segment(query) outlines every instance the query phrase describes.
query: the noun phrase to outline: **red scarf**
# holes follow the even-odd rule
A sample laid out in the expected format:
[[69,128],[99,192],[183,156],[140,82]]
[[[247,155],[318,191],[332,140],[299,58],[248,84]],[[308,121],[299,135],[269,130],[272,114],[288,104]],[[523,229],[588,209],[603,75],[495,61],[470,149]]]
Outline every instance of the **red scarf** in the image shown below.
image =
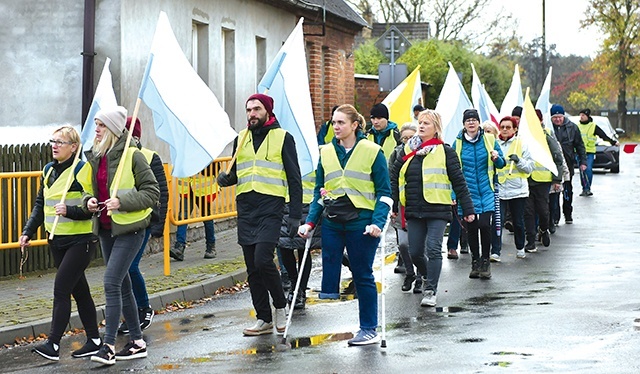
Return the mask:
[[436,138],[432,138],[423,143],[417,148],[408,154],[403,157],[403,161],[407,161],[407,160],[415,155],[418,151],[427,146],[444,144],[445,143],[441,140]]

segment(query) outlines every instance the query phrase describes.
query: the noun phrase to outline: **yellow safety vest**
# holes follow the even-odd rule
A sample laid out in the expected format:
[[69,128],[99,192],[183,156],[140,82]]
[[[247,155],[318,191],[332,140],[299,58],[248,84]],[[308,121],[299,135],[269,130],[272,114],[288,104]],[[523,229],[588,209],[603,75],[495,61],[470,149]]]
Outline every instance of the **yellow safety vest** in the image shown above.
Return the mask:
[[217,181],[215,176],[206,176],[199,174],[192,177],[190,183],[191,188],[193,192],[194,196],[198,197],[207,196],[212,196],[218,192],[218,188]]
[[309,204],[313,201],[315,184],[316,184],[316,172],[315,170],[310,173],[302,177],[303,200],[303,204]]
[[324,123],[327,127],[327,132],[324,137],[324,143],[327,144],[331,143],[332,140],[335,135],[334,132],[332,121],[328,121]]
[[153,151],[143,147],[143,148],[140,149],[140,152],[145,156],[145,160],[146,158],[148,164],[151,165],[151,164],[153,157],[153,156],[156,152]]
[[531,174],[531,178],[535,181],[538,182],[551,182],[552,180],[552,175],[551,171],[550,171],[541,164],[536,161],[535,163],[534,161],[534,169]]
[[192,178],[178,178],[176,182],[177,184],[177,193],[183,196],[189,194],[190,188],[190,179]]
[[[425,201],[432,204],[442,204],[451,205],[452,201],[451,196],[452,186],[448,176],[446,165],[446,157],[443,145],[438,145],[427,155],[423,158],[422,165],[422,190]],[[399,183],[400,201],[403,206],[406,206],[405,184],[406,184],[405,177],[406,171],[410,162],[416,156],[412,156],[405,161],[399,175]],[[408,145],[405,145],[405,154],[412,152]]]
[[[136,191],[135,180],[132,169],[133,155],[138,149],[134,147],[128,147],[125,151],[125,158],[120,183],[117,196],[120,197],[132,192]],[[141,221],[151,214],[153,208],[147,208],[142,210],[127,212],[113,209],[111,218],[114,223],[121,225],[126,225]],[[113,190],[115,186],[113,180],[110,189],[110,195],[113,196]]]
[[[389,131],[388,137],[387,135],[384,140],[382,146],[383,153],[386,159],[388,160],[391,154],[397,145],[398,145],[396,140],[395,139],[393,131]],[[371,133],[367,135],[367,139],[375,143],[374,137],[375,136]]]
[[[502,184],[509,179],[514,179],[521,178],[526,179],[529,175],[526,173],[521,171],[514,165],[513,169],[511,173],[509,173],[509,169],[511,169],[509,163],[513,161],[508,161],[506,166],[498,171],[498,181]],[[516,154],[520,158],[522,158],[522,140],[516,137],[511,143],[508,150],[507,154]]]
[[329,144],[321,147],[320,151],[323,169],[324,169],[325,189],[329,192],[331,197],[336,198],[346,195],[356,208],[374,210],[376,199],[375,185],[371,177],[372,167],[381,147],[371,141],[363,140],[358,141],[344,169],[341,166],[333,144]]
[[[483,133],[484,143],[487,153],[488,166],[487,167],[490,184],[491,189],[495,192],[494,183],[494,179],[495,169],[493,163],[491,159],[491,153],[494,149],[495,143],[495,136],[492,134],[485,133]],[[462,138],[456,138],[456,151],[462,165],[461,153],[462,149]]]
[[[236,189],[236,195],[252,191],[268,195],[286,198],[287,194],[287,180],[281,153],[283,148],[286,131],[280,128],[276,128],[269,131],[266,137],[260,146],[257,152],[254,152],[252,134],[249,133],[244,143],[237,146],[238,153],[237,160],[237,169],[238,185]],[[242,139],[245,131],[250,131],[246,129],[240,132],[239,138]]]
[[586,149],[586,153],[596,153],[596,145],[597,137],[595,133],[596,124],[594,122],[590,122],[586,124],[579,123],[578,126]]
[[[53,184],[49,188],[47,182],[54,167],[50,167],[44,178],[43,197],[44,195],[44,209],[43,207],[45,228],[47,232],[51,232],[56,215],[54,206],[61,201],[65,186],[70,174],[74,172],[75,167],[70,166],[62,172]],[[68,218],[60,215],[54,235],[74,235],[92,233],[92,223],[91,219],[83,220],[76,220]],[[68,191],[65,200],[65,204],[71,206],[78,206],[82,205],[83,191]],[[91,179],[80,184],[84,187],[91,184]],[[77,181],[77,175],[73,178]]]

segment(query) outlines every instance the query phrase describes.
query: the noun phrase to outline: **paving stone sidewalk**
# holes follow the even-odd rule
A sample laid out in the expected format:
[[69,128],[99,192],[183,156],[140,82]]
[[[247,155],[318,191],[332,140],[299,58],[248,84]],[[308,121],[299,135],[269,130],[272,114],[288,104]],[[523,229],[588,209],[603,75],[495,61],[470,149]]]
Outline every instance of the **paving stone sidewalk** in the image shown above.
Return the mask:
[[[171,276],[164,276],[163,253],[145,253],[140,263],[140,268],[145,278],[151,307],[157,310],[162,309],[168,304],[177,301],[191,301],[212,295],[221,287],[229,287],[246,280],[246,272],[240,247],[237,243],[235,226],[216,233],[216,245],[218,256],[214,259],[204,259],[205,242],[203,238],[189,243],[185,252],[185,259],[181,263],[171,259]],[[0,278],[0,344],[12,344],[15,340],[49,333],[51,318],[55,271],[44,273],[30,273],[22,280],[15,277]],[[85,271],[98,312],[98,321],[104,320],[104,291],[102,283],[104,271],[102,259],[98,259]],[[75,302],[72,301],[72,313],[69,329],[81,328],[82,325],[76,311]],[[157,247],[159,243],[150,243]]]

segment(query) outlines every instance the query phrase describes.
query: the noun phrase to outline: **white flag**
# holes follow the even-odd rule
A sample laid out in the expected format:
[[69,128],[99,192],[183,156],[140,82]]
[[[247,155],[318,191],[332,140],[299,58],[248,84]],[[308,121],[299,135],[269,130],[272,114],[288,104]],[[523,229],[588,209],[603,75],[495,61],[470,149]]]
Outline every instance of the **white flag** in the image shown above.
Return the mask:
[[451,62],[449,62],[450,69],[449,70],[435,109],[441,115],[443,128],[443,141],[448,144],[452,145],[463,126],[463,114],[466,109],[474,108],[467,95],[461,82]]
[[111,60],[107,57],[99,80],[89,112],[84,123],[80,137],[80,141],[83,146],[83,151],[86,151],[92,148],[95,135],[95,116],[98,111],[103,108],[112,108],[118,105],[117,104],[112,82],[112,76],[109,68]]
[[501,118],[507,116],[511,116],[512,111],[517,105],[522,107],[523,103],[523,96],[518,64],[515,65],[514,73],[510,87],[501,105],[500,114]]

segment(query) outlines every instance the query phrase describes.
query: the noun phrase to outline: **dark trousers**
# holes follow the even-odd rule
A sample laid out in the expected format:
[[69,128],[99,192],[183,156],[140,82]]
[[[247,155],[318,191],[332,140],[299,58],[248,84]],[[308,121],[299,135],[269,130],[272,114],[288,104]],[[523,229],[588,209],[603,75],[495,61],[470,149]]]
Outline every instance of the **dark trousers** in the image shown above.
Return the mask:
[[526,242],[530,243],[534,243],[536,234],[536,216],[538,217],[537,221],[538,221],[540,231],[544,232],[548,230],[549,226],[549,190],[552,183],[548,182],[529,186],[529,195],[526,206],[525,211]]
[[242,245],[243,254],[248,275],[248,281],[253,305],[256,312],[256,317],[268,323],[272,321],[272,317],[271,308],[269,302],[269,295],[273,300],[274,307],[278,309],[285,308],[286,302],[279,272],[274,262],[275,243],[260,242],[252,245]]
[[514,231],[514,241],[517,249],[523,249],[525,244],[525,223],[524,214],[527,197],[523,197],[521,198],[517,198],[506,200],[501,200],[501,208],[503,213],[507,208],[511,213],[511,220],[513,225]]
[[573,175],[571,175],[570,181],[563,183],[564,190],[563,193],[563,202],[562,206],[563,210],[563,214],[566,220],[568,219],[572,220],[572,208],[573,194],[572,181]]
[[549,226],[558,222],[559,222],[561,214],[560,211],[560,193],[551,193],[549,197]]
[[[481,257],[484,259],[488,259],[490,255],[492,236],[492,221],[493,211],[489,211],[476,215],[476,219],[471,223],[464,221],[465,226],[467,227],[468,241],[472,256],[475,261]],[[481,247],[481,255],[480,252],[480,245]]]
[[[293,290],[297,281],[299,268],[303,270],[302,271],[300,286],[298,293],[304,295],[307,287],[312,265],[311,256],[308,252],[304,265],[302,261],[305,248],[297,249],[279,248],[283,265],[292,284],[292,290]],[[296,257],[295,253],[297,250],[297,265],[296,262]]]
[[59,344],[62,336],[68,328],[71,310],[71,295],[76,302],[79,315],[86,332],[88,338],[99,338],[95,304],[90,293],[90,288],[84,273],[95,250],[95,245],[88,241],[83,243],[79,243],[67,248],[55,246],[54,242],[50,242],[50,248],[57,271],[54,283],[54,296],[51,329],[48,337],[52,342]]

